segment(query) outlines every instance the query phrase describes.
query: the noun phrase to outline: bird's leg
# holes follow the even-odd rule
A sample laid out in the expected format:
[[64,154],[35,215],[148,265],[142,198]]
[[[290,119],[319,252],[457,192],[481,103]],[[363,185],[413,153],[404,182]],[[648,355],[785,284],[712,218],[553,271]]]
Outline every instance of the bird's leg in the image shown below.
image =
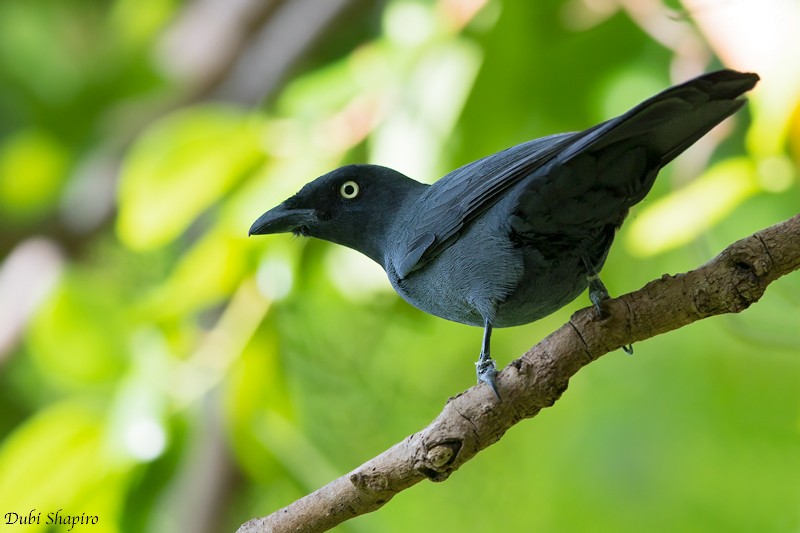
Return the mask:
[[599,269],[590,261],[585,256],[582,259],[586,272],[586,279],[589,283],[589,297],[595,309],[599,319],[606,318],[606,313],[603,308],[602,303],[606,300],[610,298],[609,293],[599,277]]
[[481,352],[478,360],[476,363],[476,370],[478,383],[486,383],[492,390],[499,401],[500,397],[496,383],[497,367],[490,355],[490,342],[492,326],[488,320],[485,320],[484,332]]
[[[597,274],[586,275],[589,282],[589,297],[594,306],[598,316],[598,318],[604,318],[608,315],[602,306],[602,302],[610,298],[609,293]],[[631,344],[626,346],[622,346],[622,348],[627,354],[632,355],[633,353],[633,348]]]
[[590,275],[586,275],[589,282],[589,298],[594,306],[599,318],[603,318],[607,315],[602,306],[602,302],[610,298],[609,293],[597,274]]

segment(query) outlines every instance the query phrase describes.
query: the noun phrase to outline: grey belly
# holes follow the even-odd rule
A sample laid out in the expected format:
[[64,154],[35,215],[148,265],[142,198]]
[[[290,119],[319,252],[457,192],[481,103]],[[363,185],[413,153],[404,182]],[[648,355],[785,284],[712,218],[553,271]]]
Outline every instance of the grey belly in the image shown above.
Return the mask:
[[[487,317],[494,327],[509,327],[529,323],[552,313],[576,298],[587,286],[585,268],[579,258],[562,256],[555,260],[547,260],[536,250],[530,247],[514,247],[503,232],[481,232],[470,231],[428,264],[413,272],[405,280],[397,280],[390,272],[389,277],[398,293],[408,302],[421,310],[448,320],[481,327]],[[465,250],[482,250],[479,254],[465,252]]]
[[497,327],[510,327],[529,323],[547,316],[568,304],[580,295],[588,286],[585,274],[580,268],[569,271],[552,270],[546,273],[539,273],[537,277],[533,276],[528,280],[523,280],[519,285],[518,290],[499,306],[496,318],[493,325]]

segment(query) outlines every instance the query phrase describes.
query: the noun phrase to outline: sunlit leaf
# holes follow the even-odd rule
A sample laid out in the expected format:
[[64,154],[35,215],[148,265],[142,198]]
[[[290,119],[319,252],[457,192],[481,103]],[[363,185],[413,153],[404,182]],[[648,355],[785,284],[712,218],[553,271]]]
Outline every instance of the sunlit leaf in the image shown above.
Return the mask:
[[170,242],[188,227],[201,212],[217,201],[234,185],[262,161],[264,155],[259,143],[263,122],[258,118],[231,107],[207,106],[182,111],[167,117],[152,127],[141,137],[128,154],[122,170],[119,195],[120,209],[117,225],[118,234],[125,244],[134,249],[150,249]]
[[625,243],[632,254],[642,257],[654,255],[689,242],[727,215],[745,199],[758,192],[756,170],[751,160],[746,158],[737,158],[724,161],[710,168],[690,185],[644,207],[631,222]]
[[3,218],[27,220],[41,215],[55,204],[65,180],[69,156],[65,148],[46,133],[38,130],[23,130],[4,140],[0,146],[0,214]]
[[78,515],[99,515],[98,523],[90,526],[92,531],[117,531],[115,512],[119,502],[121,468],[110,463],[104,448],[103,421],[96,411],[76,402],[64,402],[44,409],[21,425],[4,441],[0,451],[0,500],[4,507],[3,512],[27,512],[32,508],[42,513],[40,523],[22,531],[46,531],[48,514],[63,509],[61,514]]
[[192,247],[179,261],[174,270],[162,286],[157,289],[147,301],[148,308],[147,315],[160,317],[181,316],[214,304],[228,296],[237,285],[246,271],[248,264],[248,248],[246,244],[246,229],[242,228],[241,237],[235,238],[223,231],[214,231],[207,234]]
[[152,39],[154,34],[168,21],[174,10],[174,0],[117,0],[113,5],[111,13],[110,22],[123,39],[128,40],[133,44],[147,44],[148,39]]
[[124,310],[110,295],[106,294],[88,277],[72,273],[66,276],[60,285],[38,311],[31,325],[29,336],[34,359],[45,376],[53,382],[74,387],[107,383],[118,377],[125,366],[127,357],[126,334]]

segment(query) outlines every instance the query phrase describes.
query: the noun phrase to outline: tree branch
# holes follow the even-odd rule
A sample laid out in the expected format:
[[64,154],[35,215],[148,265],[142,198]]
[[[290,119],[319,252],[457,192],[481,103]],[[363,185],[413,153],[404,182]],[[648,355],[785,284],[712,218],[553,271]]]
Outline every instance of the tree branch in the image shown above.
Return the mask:
[[410,436],[354,470],[284,508],[264,517],[251,520],[240,527],[238,533],[301,531],[308,532],[325,531],[346,520],[378,509],[399,492],[423,480],[442,481],[483,449],[499,440],[510,427],[525,418],[533,417],[543,408],[553,405],[567,387],[568,380],[584,365],[622,346],[673,330],[709,316],[742,311],[760,298],[769,284],[778,278],[800,268],[800,214],[792,218],[734,243],[711,261],[692,271],[674,276],[666,274],[637,291],[606,302],[607,317],[600,320],[592,308],[577,311],[567,323],[510,364],[497,377],[503,401],[497,402],[488,387],[476,386],[449,400],[442,412],[427,428]]

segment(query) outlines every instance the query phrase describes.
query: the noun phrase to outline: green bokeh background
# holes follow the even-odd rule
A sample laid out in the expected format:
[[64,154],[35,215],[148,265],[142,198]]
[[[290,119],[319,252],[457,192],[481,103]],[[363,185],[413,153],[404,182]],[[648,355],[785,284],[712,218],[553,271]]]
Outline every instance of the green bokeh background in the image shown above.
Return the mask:
[[[76,526],[73,531],[112,532],[232,531],[248,518],[267,514],[339,476],[429,423],[447,399],[472,385],[481,330],[430,317],[402,302],[370,260],[326,243],[283,236],[247,239],[247,228],[256,217],[315,177],[340,164],[366,161],[392,166],[428,183],[459,165],[531,138],[592,126],[691,74],[739,61],[764,78],[746,109],[664,171],[650,196],[632,212],[612,251],[602,277],[613,295],[635,290],[651,279],[695,268],[738,239],[800,211],[797,54],[740,57],[713,31],[732,3],[713,3],[699,25],[690,7],[652,2],[650,19],[624,2],[477,0],[353,2],[254,100],[176,68],[185,58],[169,36],[201,2],[166,0],[0,2],[0,341],[0,514],[42,512],[41,525],[2,525],[9,531],[48,531],[46,513],[98,515],[98,524]],[[382,509],[339,526],[338,531],[797,532],[800,525],[800,277],[795,273],[776,282],[759,303],[740,315],[713,318],[636,345],[635,356],[613,353],[579,372],[558,404],[513,429],[442,484],[424,482],[400,494]],[[589,303],[585,296],[535,324],[495,332],[492,352],[504,366]],[[755,43],[800,29],[800,17],[778,16],[772,35],[743,27],[738,37]],[[213,17],[194,39],[215,38]],[[237,69],[223,70],[220,79],[236,81]]]

